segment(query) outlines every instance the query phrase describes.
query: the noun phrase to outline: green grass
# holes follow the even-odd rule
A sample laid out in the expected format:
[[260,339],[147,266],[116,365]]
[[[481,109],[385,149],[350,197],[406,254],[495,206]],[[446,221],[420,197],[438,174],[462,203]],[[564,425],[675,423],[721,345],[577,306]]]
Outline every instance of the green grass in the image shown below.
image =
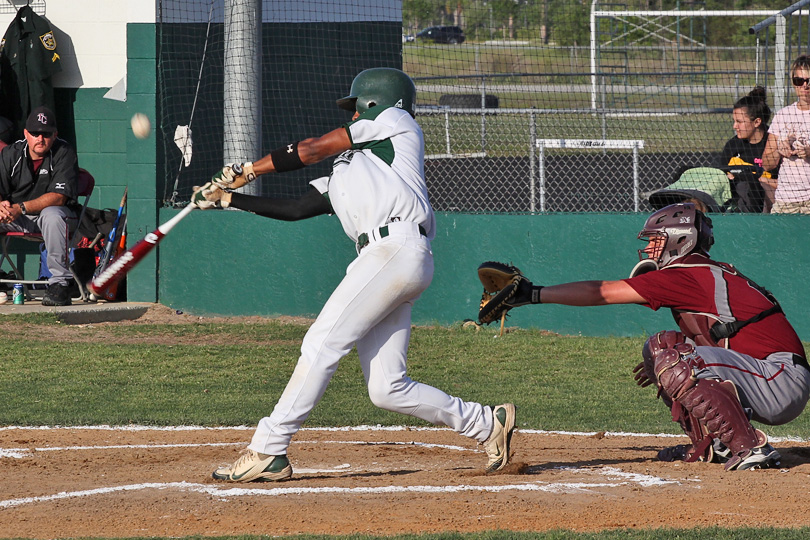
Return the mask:
[[[38,323],[25,325],[16,336],[6,331],[0,341],[5,359],[0,365],[0,424],[33,425],[127,424],[168,425],[250,425],[269,412],[268,407],[279,396],[293,370],[306,327],[272,321],[248,324],[201,323],[172,325],[124,325],[104,328],[105,338],[96,335],[102,328],[82,328],[76,340],[36,339]],[[520,409],[519,424],[522,428],[585,431],[680,432],[652,390],[635,386],[631,369],[638,363],[644,338],[603,338],[555,336],[538,330],[516,329],[497,339],[495,327],[476,330],[458,325],[450,327],[414,328],[409,353],[409,373],[414,379],[431,384],[465,399],[492,404],[513,400]],[[369,424],[396,425],[424,425],[423,421],[377,409],[369,401],[355,352],[343,359],[323,399],[306,424],[314,426]],[[810,418],[804,416],[784,426],[767,427],[768,434],[810,438]]]
[[[653,112],[696,109],[706,112],[653,117],[623,116],[604,117],[588,113],[536,113],[536,134],[541,138],[641,139],[645,141],[643,152],[718,152],[733,134],[730,113],[714,111],[730,109],[735,101],[754,86],[755,57],[750,55],[732,62],[716,51],[709,55],[707,71],[740,71],[736,92],[704,93],[703,86],[734,86],[734,76],[728,73],[667,75],[655,75],[675,68],[662,60],[660,50],[640,51],[630,62],[628,76],[614,80],[607,86],[605,96],[599,95],[598,107],[639,112]],[[499,109],[586,110],[591,108],[589,53],[587,49],[567,49],[539,46],[467,44],[456,46],[416,43],[403,46],[403,69],[417,80],[419,106],[437,106],[443,94],[480,94],[481,74],[490,76],[485,79],[486,93],[499,97]],[[486,116],[486,154],[490,157],[527,156],[530,143],[530,123],[528,114],[519,115],[499,113]],[[450,116],[451,154],[482,152],[481,116],[472,114]],[[419,121],[426,134],[427,154],[447,153],[444,114],[420,114]],[[635,86],[633,93],[625,94],[624,83]],[[543,74],[534,76],[503,75],[528,73]]]
[[[292,372],[306,326],[273,322],[244,324],[199,322],[193,324],[66,327],[51,317],[18,317],[16,327],[4,322],[0,344],[5,356],[0,365],[0,425],[93,425],[97,424],[196,425],[252,425],[269,411]],[[497,339],[495,326],[477,330],[458,325],[451,327],[416,327],[413,331],[409,356],[410,376],[464,398],[490,404],[513,400],[519,407],[518,427],[530,429],[680,433],[652,389],[636,387],[631,376],[645,338],[598,338],[559,336],[536,330],[516,329]],[[403,535],[385,538],[432,540],[488,540],[731,539],[766,538],[780,540],[806,539],[810,529],[707,529],[679,530],[615,530],[589,534],[564,531],[533,533],[498,531],[476,534]],[[427,425],[422,421],[376,409],[369,401],[354,352],[342,361],[324,397],[307,422],[308,426],[381,425]],[[810,438],[810,419],[804,415],[783,427],[766,427],[768,434]],[[252,540],[267,537],[239,536],[227,540]],[[302,539],[337,538],[328,536],[297,536]],[[347,538],[367,540],[375,537],[356,535]]]
[[[470,41],[460,46],[452,46],[422,42],[412,42],[404,44],[402,53],[404,70],[414,78],[443,77],[500,73],[515,73],[552,75],[557,74],[583,74],[573,78],[557,79],[577,83],[589,83],[590,65],[590,47],[555,47],[532,42],[527,45],[508,42],[501,44],[487,44]],[[734,73],[739,73],[744,88],[748,83],[747,78],[753,81],[756,71],[757,55],[754,47],[732,50],[707,50],[707,55],[698,54],[696,60],[705,62],[705,73],[697,72],[708,84],[717,85],[728,84]],[[663,51],[659,48],[635,49],[625,58],[624,54],[613,55],[605,50],[600,57],[602,69],[605,73],[629,73],[661,74],[662,79],[671,78],[675,75],[663,75],[679,71],[675,51]],[[695,76],[696,72],[687,67],[682,70],[683,77]],[[620,64],[627,69],[618,70],[607,67]],[[694,60],[683,55],[680,61],[687,62]]]
[[[683,115],[679,117],[637,117],[609,118],[604,128],[600,116],[581,114],[536,114],[535,121],[537,138],[608,139],[644,140],[644,154],[695,151],[718,152],[732,135],[730,115],[724,114]],[[491,157],[528,156],[531,148],[531,127],[529,114],[501,114],[487,115],[485,119],[485,135],[487,155]],[[481,152],[482,138],[482,121],[480,115],[451,115],[449,130],[451,152],[456,154]],[[426,155],[446,153],[446,122],[444,114],[421,114],[418,119],[426,138]],[[576,152],[583,150],[557,150],[547,149],[546,156]],[[688,132],[691,136],[674,139],[667,134]]]

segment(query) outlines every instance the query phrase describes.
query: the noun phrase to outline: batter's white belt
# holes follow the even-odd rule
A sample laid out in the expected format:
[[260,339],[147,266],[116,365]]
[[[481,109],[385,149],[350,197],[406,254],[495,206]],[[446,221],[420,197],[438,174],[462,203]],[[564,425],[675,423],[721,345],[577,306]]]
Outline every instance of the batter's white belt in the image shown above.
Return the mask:
[[420,225],[413,222],[400,222],[393,222],[381,227],[373,229],[367,233],[361,233],[358,237],[357,245],[356,245],[358,253],[365,247],[371,243],[378,241],[390,235],[414,235],[418,234],[426,237],[426,230]]

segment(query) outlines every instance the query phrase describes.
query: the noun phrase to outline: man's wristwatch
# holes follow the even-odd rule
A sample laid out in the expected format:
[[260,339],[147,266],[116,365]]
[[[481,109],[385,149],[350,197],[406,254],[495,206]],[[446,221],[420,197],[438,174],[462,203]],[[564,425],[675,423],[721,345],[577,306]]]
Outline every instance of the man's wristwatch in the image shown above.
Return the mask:
[[20,210],[22,215],[27,215],[27,211],[24,202],[20,202],[18,206],[19,206]]

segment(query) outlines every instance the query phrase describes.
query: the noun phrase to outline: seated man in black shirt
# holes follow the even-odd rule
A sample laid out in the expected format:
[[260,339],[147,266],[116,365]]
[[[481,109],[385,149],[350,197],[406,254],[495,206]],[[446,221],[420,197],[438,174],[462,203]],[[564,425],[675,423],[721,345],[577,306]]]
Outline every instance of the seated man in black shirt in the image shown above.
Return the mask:
[[27,119],[24,131],[24,138],[9,145],[0,151],[0,231],[37,232],[42,233],[47,252],[47,265],[52,275],[49,279],[48,288],[41,304],[49,306],[70,305],[69,283],[72,278],[68,257],[68,240],[71,229],[76,227],[76,213],[72,207],[76,204],[78,168],[76,152],[64,140],[57,138],[57,126],[54,114],[47,107],[39,107],[34,109]]

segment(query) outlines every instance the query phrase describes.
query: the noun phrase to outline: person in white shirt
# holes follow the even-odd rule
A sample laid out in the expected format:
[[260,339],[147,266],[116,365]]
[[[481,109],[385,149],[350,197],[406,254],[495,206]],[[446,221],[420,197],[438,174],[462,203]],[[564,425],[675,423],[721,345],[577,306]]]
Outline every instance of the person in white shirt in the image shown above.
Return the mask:
[[[341,359],[356,347],[370,398],[376,406],[446,426],[483,444],[488,456],[487,473],[503,469],[509,461],[511,439],[515,424],[515,406],[509,403],[492,407],[461,400],[435,388],[412,380],[407,374],[407,352],[410,335],[412,306],[432,280],[434,265],[430,241],[435,235],[436,223],[428,195],[424,172],[424,135],[415,117],[416,87],[408,75],[398,69],[374,68],[360,72],[352,83],[350,95],[336,101],[339,107],[355,113],[350,122],[320,137],[310,138],[280,147],[257,161],[227,166],[208,183],[195,190],[192,200],[201,209],[233,207],[276,219],[294,221],[324,214],[336,215],[358,254],[304,337],[297,366],[271,415],[260,420],[246,452],[233,464],[214,470],[213,479],[236,482],[285,480],[293,475],[287,452],[291,440],[321,398]],[[336,155],[331,175],[310,181],[311,189],[298,200],[263,198],[232,192],[262,174],[295,170]]]
[[798,98],[796,102],[777,112],[768,130],[774,136],[768,138],[762,158],[765,171],[772,171],[779,167],[778,179],[771,213],[795,213],[810,214],[810,55],[802,55],[795,60],[791,68],[793,86]]

